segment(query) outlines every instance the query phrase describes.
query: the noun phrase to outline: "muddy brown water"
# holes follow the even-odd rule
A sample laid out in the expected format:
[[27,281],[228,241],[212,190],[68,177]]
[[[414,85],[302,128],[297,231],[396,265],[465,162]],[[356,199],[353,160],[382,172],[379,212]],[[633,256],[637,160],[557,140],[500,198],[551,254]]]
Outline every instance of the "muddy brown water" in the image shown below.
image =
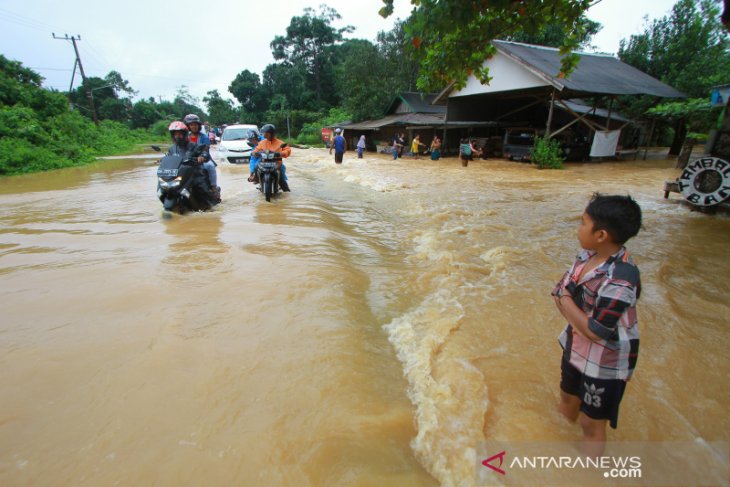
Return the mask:
[[246,181],[247,167],[220,165],[224,203],[211,212],[166,218],[155,195],[156,167],[149,159],[111,160],[79,168],[0,180],[0,290],[3,299],[0,333],[0,485],[377,485],[381,486],[470,485],[474,482],[474,447],[483,440],[569,440],[579,437],[578,427],[564,424],[557,412],[560,349],[556,339],[563,326],[548,294],[579,248],[575,236],[581,211],[594,191],[633,194],[644,210],[644,229],[629,245],[641,268],[644,288],[638,308],[643,345],[637,369],[623,401],[619,429],[609,433],[616,440],[729,440],[730,292],[730,217],[691,212],[676,195],[663,199],[663,181],[677,176],[673,160],[572,164],[562,171],[540,171],[528,165],[499,161],[476,162],[463,169],[457,159],[393,161],[375,154],[358,161],[350,152],[339,167],[324,150],[296,150],[287,164],[293,190],[269,203]]

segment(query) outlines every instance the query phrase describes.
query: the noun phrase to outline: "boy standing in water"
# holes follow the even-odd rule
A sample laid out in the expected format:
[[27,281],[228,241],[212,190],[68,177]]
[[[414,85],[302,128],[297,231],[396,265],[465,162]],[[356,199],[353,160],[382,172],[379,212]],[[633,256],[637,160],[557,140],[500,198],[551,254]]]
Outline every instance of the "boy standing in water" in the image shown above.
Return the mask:
[[639,205],[629,196],[595,194],[584,211],[577,235],[578,240],[582,248],[573,265],[552,291],[556,308],[569,323],[558,339],[562,348],[560,412],[572,423],[578,418],[583,431],[584,448],[590,455],[601,455],[605,446],[607,422],[616,429],[620,403],[627,383],[635,369],[639,348],[639,333],[635,306],[641,290],[639,270],[623,244],[640,231],[642,217]]

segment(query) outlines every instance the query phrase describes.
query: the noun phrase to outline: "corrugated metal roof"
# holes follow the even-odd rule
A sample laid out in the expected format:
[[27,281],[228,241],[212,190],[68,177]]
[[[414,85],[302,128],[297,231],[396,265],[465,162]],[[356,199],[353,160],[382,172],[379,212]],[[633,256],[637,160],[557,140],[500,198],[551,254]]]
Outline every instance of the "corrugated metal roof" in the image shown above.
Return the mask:
[[445,113],[446,107],[431,104],[437,95],[436,93],[429,94],[425,94],[414,92],[404,92],[398,94],[393,100],[386,110],[386,115],[395,113],[397,108],[401,104],[405,104],[411,113]]
[[343,125],[342,128],[364,130],[376,130],[382,127],[390,125],[436,125],[440,126],[444,124],[445,117],[445,113],[441,114],[404,113],[400,114],[388,115],[380,119],[358,122],[347,125]]
[[643,72],[609,55],[585,53],[577,53],[580,57],[580,62],[568,78],[558,78],[562,57],[556,48],[503,41],[493,41],[499,51],[524,65],[537,71],[549,78],[551,84],[571,97],[583,95],[650,95],[669,98],[686,98],[683,93]]
[[[582,114],[590,112],[597,117],[604,118],[608,118],[608,110],[603,108],[597,108],[593,112],[593,107],[586,104],[581,100],[577,99],[571,100],[562,100],[563,103],[576,113]],[[631,121],[616,111],[611,111],[611,120],[626,122]],[[558,101],[555,106],[559,109],[564,109]]]

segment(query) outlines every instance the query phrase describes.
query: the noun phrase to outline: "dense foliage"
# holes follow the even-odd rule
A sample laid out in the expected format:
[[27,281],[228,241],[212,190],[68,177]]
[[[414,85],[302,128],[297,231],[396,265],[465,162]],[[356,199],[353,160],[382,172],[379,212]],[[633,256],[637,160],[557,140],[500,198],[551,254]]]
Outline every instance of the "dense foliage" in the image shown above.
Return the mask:
[[547,138],[541,137],[536,139],[532,155],[532,162],[540,169],[562,169],[564,160],[559,142],[553,138]]
[[4,175],[39,171],[71,166],[91,162],[96,156],[128,150],[135,144],[150,139],[148,132],[129,130],[127,126],[111,120],[104,120],[98,127],[77,111],[70,111],[68,99],[65,95],[41,88],[42,77],[17,61],[10,61],[0,54],[0,175]]
[[[272,54],[277,61],[267,66],[261,76],[248,70],[241,71],[229,85],[228,90],[240,104],[237,119],[253,123],[273,123],[281,127],[289,126],[289,131],[294,137],[309,123],[327,124],[333,113],[342,113],[348,116],[331,123],[380,117],[390,101],[398,92],[416,90],[417,65],[406,50],[406,39],[403,21],[398,23],[391,31],[379,33],[375,43],[361,39],[344,39],[343,34],[353,30],[350,26],[339,27],[335,25],[341,16],[333,9],[323,5],[317,12],[307,7],[302,15],[293,17],[284,35],[277,35],[271,43]],[[341,112],[332,112],[332,108],[342,108]]]
[[[561,72],[566,76],[574,69],[579,59],[572,51],[579,47],[585,40],[587,31],[595,24],[583,15],[593,2],[592,0],[495,0],[483,1],[461,0],[412,0],[414,8],[406,26],[407,38],[420,67],[417,85],[420,90],[428,92],[442,89],[448,82],[453,82],[457,88],[463,87],[468,77],[472,72],[483,84],[490,80],[488,69],[484,65],[484,60],[493,56],[496,51],[490,41],[521,35],[531,36],[541,34],[547,25],[558,25],[564,33],[560,49],[563,54]],[[380,12],[385,18],[393,12],[393,0],[383,0],[384,6]]]
[[646,26],[644,32],[621,42],[618,55],[621,60],[636,67],[687,94],[689,98],[685,101],[673,101],[650,111],[658,103],[655,99],[644,97],[634,97],[620,100],[622,104],[621,111],[633,117],[641,117],[647,113],[665,122],[658,130],[659,134],[674,135],[672,153],[678,154],[684,134],[688,129],[698,132],[705,132],[716,124],[718,112],[710,109],[708,101],[712,86],[726,84],[730,78],[730,58],[728,51],[728,34],[721,22],[719,6],[712,0],[678,0],[669,15],[654,20]]

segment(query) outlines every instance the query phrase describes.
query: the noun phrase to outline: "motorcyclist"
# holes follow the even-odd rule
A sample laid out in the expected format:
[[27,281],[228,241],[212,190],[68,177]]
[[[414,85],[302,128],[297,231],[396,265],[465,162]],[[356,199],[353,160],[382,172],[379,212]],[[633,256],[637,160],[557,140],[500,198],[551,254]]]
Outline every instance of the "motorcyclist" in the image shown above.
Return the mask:
[[[192,113],[185,116],[183,120],[189,131],[189,140],[195,144],[208,146],[208,152],[211,144],[209,137],[206,134],[201,132],[202,124],[199,117],[195,114]],[[217,183],[217,178],[216,163],[211,159],[204,163],[203,164],[203,169],[207,172],[210,183],[211,189],[219,201],[220,199],[220,188]]]
[[[276,127],[272,124],[265,124],[261,130],[264,139],[260,141],[256,148],[252,151],[252,155],[257,155],[263,151],[278,152],[284,158],[291,156],[291,149],[289,146],[281,148],[284,142],[276,137]],[[281,175],[279,183],[283,191],[290,191],[285,172],[286,168],[282,160],[278,161],[278,165]]]
[[193,177],[192,188],[196,193],[207,200],[210,207],[220,202],[215,193],[212,192],[202,167],[210,158],[207,145],[194,143],[190,140],[188,134],[189,130],[187,125],[180,121],[173,121],[168,128],[173,142],[168,151],[167,155],[176,156],[181,156],[184,162],[188,162],[196,165],[198,169]]

